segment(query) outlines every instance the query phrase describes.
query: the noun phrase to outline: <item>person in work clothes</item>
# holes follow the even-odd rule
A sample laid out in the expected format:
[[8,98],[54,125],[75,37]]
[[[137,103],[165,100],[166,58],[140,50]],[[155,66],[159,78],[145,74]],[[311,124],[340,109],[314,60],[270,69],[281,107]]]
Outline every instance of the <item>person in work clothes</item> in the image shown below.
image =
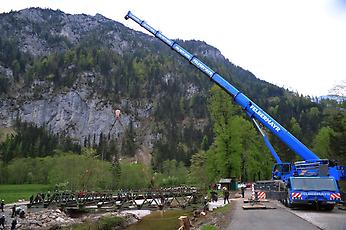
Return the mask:
[[14,219],[13,220],[11,224],[11,230],[15,230],[16,228],[17,223],[17,219],[16,218]]
[[14,218],[16,215],[16,204],[14,204],[12,208],[12,211],[11,218]]
[[0,208],[2,212],[4,212],[4,208],[5,204],[3,199],[0,204]]
[[0,227],[1,229],[5,229],[5,217],[3,214],[2,217],[0,219]]
[[229,201],[229,192],[227,188],[225,187],[223,187],[224,202],[225,205],[227,200],[227,203],[231,203]]
[[245,192],[245,186],[241,186],[241,190],[242,198],[244,198]]

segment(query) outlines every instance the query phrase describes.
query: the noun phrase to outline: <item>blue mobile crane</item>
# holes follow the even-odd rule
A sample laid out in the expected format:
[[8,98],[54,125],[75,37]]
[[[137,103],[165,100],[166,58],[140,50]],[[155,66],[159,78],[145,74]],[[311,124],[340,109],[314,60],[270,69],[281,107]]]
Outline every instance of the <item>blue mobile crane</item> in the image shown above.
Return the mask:
[[234,102],[242,107],[246,113],[255,123],[257,127],[261,131],[256,121],[258,121],[282,141],[293,151],[301,157],[304,161],[293,163],[283,163],[278,156],[265,135],[261,132],[263,138],[271,153],[277,162],[273,168],[273,178],[283,183],[285,190],[280,199],[288,205],[292,205],[298,203],[316,203],[324,205],[328,207],[328,209],[332,209],[336,203],[340,201],[340,194],[338,182],[342,180],[346,180],[346,166],[338,166],[331,161],[327,160],[322,160],[282,126],[257,105],[215,71],[209,67],[195,56],[187,51],[176,42],[168,38],[159,31],[155,29],[129,11],[126,15],[125,19],[131,19],[175,51],[190,63],[206,75],[226,92],[233,97]]

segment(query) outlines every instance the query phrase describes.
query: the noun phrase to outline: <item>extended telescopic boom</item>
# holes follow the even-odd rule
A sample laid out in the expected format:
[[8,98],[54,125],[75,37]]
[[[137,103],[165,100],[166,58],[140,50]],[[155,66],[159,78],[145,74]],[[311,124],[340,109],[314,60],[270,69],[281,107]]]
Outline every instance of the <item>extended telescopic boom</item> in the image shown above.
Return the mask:
[[292,150],[299,155],[302,159],[307,160],[319,160],[319,158],[310,150],[296,138],[252,101],[222,77],[216,72],[210,68],[195,56],[191,54],[178,44],[174,41],[168,38],[160,32],[149,25],[144,21],[140,19],[133,14],[129,11],[125,17],[126,20],[130,18],[148,31],[182,56],[198,69],[207,75],[213,81],[233,97],[234,101],[244,109],[250,118],[254,118],[260,122],[266,127],[280,139]]

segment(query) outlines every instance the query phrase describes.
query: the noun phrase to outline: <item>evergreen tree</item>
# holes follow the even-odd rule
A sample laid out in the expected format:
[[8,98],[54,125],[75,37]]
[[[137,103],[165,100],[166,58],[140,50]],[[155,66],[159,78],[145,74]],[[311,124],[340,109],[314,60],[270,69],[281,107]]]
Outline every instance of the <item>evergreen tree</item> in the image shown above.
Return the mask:
[[318,134],[315,137],[313,141],[313,148],[312,150],[322,159],[327,159],[332,157],[331,140],[334,134],[336,133],[329,127],[323,127],[319,130]]
[[271,175],[269,174],[270,167],[268,163],[268,150],[265,149],[263,143],[259,142],[260,137],[251,123],[239,115],[239,108],[235,107],[229,100],[227,95],[218,89],[214,88],[213,87],[210,102],[210,109],[213,122],[213,127],[215,135],[214,141],[211,148],[207,153],[207,166],[210,173],[209,177],[214,179],[214,181],[221,177],[226,178],[235,177],[244,180],[252,180],[259,179],[260,175],[267,178]]

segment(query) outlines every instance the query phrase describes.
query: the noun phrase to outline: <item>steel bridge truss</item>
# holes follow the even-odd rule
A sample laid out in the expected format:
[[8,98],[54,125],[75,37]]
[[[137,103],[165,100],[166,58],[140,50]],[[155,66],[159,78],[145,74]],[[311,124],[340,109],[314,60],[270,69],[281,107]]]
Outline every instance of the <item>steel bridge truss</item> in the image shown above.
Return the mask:
[[65,192],[67,191],[50,193],[39,193],[32,197],[28,206],[30,208],[39,208],[58,207],[68,209],[97,208],[110,208],[119,210],[132,209],[153,209],[176,208],[184,208],[193,204],[201,203],[201,193],[195,188],[173,188],[171,189],[165,189],[146,191],[119,191],[115,193],[109,192]]

